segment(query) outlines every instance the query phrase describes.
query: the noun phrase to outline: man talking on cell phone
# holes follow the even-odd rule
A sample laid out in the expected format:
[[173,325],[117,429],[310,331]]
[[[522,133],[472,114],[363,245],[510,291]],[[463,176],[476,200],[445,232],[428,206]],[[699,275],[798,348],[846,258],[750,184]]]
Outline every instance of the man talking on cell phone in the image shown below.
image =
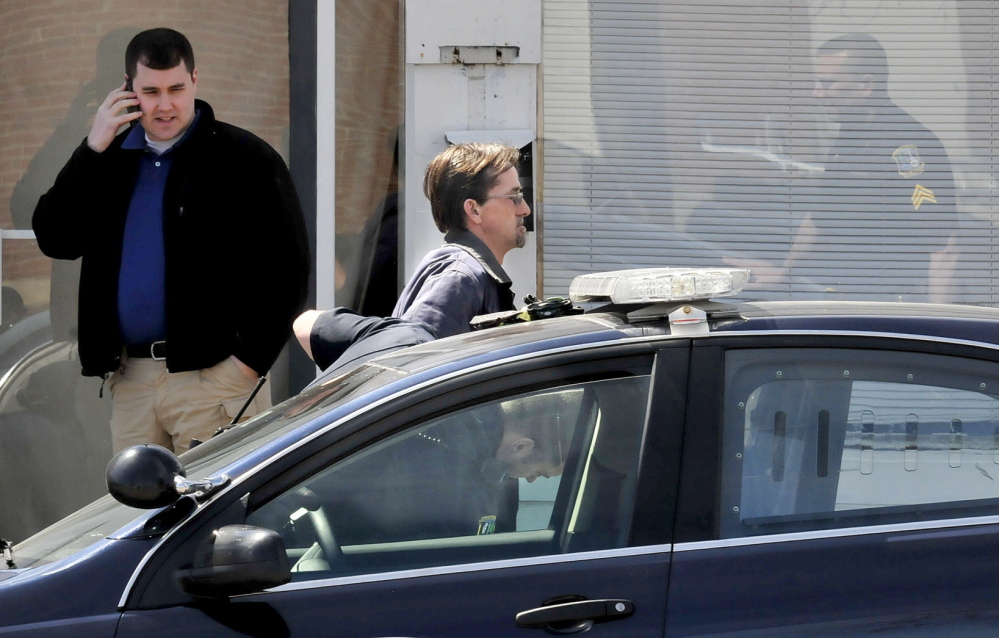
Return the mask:
[[248,417],[270,407],[270,388],[256,386],[275,361],[306,298],[310,261],[301,206],[284,161],[272,147],[251,133],[217,120],[209,104],[195,98],[199,78],[191,45],[184,34],[159,27],[136,34],[125,51],[125,83],[111,91],[98,109],[92,128],[34,210],[33,226],[41,252],[54,259],[82,259],[79,295],[79,355],[84,375],[104,377],[112,399],[112,443],[115,452],[132,445],[152,442],[179,453],[228,424],[257,390],[243,416]]

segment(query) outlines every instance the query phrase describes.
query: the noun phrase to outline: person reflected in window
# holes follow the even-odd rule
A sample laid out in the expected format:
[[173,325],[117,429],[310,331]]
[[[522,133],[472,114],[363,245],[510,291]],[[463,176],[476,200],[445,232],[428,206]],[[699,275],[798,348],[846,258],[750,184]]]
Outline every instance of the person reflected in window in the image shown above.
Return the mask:
[[358,260],[357,289],[354,303],[350,305],[363,315],[383,317],[390,316],[395,305],[398,286],[399,194],[398,189],[399,151],[398,128],[393,136],[393,150],[386,195],[381,201],[362,229],[358,248],[365,254]]
[[15,288],[8,286],[2,286],[2,292],[0,292],[0,306],[2,306],[2,314],[0,314],[0,334],[7,331],[28,315],[26,306],[21,295]]
[[228,424],[252,396],[253,402],[243,413],[247,418],[270,406],[269,388],[253,394],[290,336],[290,326],[306,299],[310,262],[303,213],[286,164],[272,147],[251,133],[217,120],[209,104],[195,97],[199,85],[193,50],[184,34],[161,27],[136,34],[125,50],[125,82],[109,92],[99,107],[90,131],[36,206],[32,222],[40,250],[52,259],[83,260],[79,294],[79,355],[84,375],[107,378],[112,398],[111,439],[115,452],[134,444],[155,443],[179,453]]
[[937,136],[892,100],[888,91],[889,66],[886,52],[874,37],[859,32],[833,38],[819,47],[815,58],[813,95],[824,112],[839,128],[827,157],[822,177],[813,183],[802,179],[792,187],[793,210],[803,215],[785,262],[778,269],[766,264],[742,262],[753,270],[757,282],[777,283],[791,277],[830,298],[883,298],[886,288],[896,300],[947,302],[952,293],[958,256],[956,194],[949,156]]

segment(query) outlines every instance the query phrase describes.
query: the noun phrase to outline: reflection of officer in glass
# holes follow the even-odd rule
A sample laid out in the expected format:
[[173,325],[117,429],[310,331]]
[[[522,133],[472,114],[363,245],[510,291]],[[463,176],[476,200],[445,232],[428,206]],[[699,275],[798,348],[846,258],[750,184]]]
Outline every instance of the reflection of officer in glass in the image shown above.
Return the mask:
[[827,292],[854,299],[885,298],[886,288],[893,298],[916,301],[947,301],[956,262],[954,233],[957,226],[954,183],[947,154],[938,137],[891,100],[887,91],[888,65],[886,53],[876,39],[866,34],[848,34],[828,41],[817,50],[813,95],[840,129],[830,151],[820,183],[795,187],[795,208],[806,213],[785,265],[792,277],[813,281]]

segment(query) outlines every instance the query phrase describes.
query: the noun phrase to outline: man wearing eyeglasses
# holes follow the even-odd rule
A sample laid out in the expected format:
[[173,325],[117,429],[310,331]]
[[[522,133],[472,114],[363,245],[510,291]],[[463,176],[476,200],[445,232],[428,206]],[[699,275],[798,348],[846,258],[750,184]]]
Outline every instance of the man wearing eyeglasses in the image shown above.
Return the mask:
[[472,143],[451,146],[431,161],[425,173],[424,192],[431,204],[431,210],[437,228],[445,234],[443,246],[426,255],[405,287],[391,316],[423,324],[437,339],[471,331],[470,322],[475,316],[515,309],[511,280],[502,267],[504,258],[511,249],[524,247],[526,240],[525,218],[532,213],[524,199],[518,173],[519,152],[516,148],[495,144]]

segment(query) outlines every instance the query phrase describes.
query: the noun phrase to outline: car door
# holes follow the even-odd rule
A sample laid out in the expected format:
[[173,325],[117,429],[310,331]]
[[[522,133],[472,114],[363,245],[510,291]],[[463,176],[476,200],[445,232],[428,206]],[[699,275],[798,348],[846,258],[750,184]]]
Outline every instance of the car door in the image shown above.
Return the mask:
[[[128,597],[118,636],[174,635],[195,636],[262,635],[295,636],[521,636],[582,633],[595,636],[662,636],[684,393],[688,343],[677,344],[659,354],[642,344],[500,366],[441,384],[380,411],[369,423],[331,444],[317,441],[312,454],[257,485],[197,531],[161,550],[166,554]],[[231,521],[241,502],[247,514],[240,522],[280,532],[293,567],[293,581],[266,592],[222,600],[182,600],[171,582],[212,530]]]
[[995,578],[999,536],[999,365],[995,352],[986,349],[893,338],[786,336],[715,340],[693,349],[688,432],[684,443],[680,501],[668,602],[667,636],[974,636],[995,633],[999,580]]

